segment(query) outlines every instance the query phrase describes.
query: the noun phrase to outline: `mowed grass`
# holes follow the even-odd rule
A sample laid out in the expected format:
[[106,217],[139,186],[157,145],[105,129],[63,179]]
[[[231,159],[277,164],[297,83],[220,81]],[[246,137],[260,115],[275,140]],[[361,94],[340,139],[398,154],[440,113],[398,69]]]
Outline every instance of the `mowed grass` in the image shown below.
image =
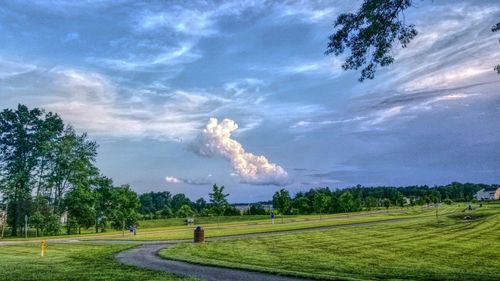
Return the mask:
[[191,262],[277,273],[322,279],[373,279],[448,280],[500,280],[500,204],[484,206],[478,210],[472,212],[474,219],[469,221],[463,220],[464,213],[460,212],[453,215],[442,216],[438,219],[429,217],[408,221],[364,226],[339,228],[330,230],[245,238],[233,240],[208,242],[203,244],[180,244],[160,252],[163,257]]
[[[280,219],[276,219],[276,224],[271,224],[269,220],[264,222],[260,221],[240,222],[231,223],[202,225],[205,230],[205,237],[209,238],[216,237],[247,234],[303,229],[319,227],[372,222],[405,218],[416,218],[426,216],[434,216],[435,208],[425,208],[417,207],[406,209],[394,209],[389,211],[365,212],[346,214],[339,214],[323,216],[321,220],[318,215],[308,216],[300,216],[286,219],[283,224]],[[128,232],[125,236],[119,235],[110,235],[89,237],[89,239],[96,240],[134,240],[138,241],[171,240],[177,240],[192,239],[194,226],[184,226],[182,227],[171,227],[167,228],[139,230],[136,236],[130,235]],[[440,208],[441,213],[448,213],[464,207],[462,205],[457,204]]]
[[135,280],[173,281],[184,280],[193,280],[191,279],[181,278],[170,274],[139,269],[135,267],[121,265],[114,261],[114,254],[131,247],[130,245],[99,245],[75,244],[48,244],[46,256],[40,257],[40,244],[31,244],[0,246],[0,280],[36,280],[40,281],[51,280],[77,280],[81,281],[90,280],[122,280],[126,281]]

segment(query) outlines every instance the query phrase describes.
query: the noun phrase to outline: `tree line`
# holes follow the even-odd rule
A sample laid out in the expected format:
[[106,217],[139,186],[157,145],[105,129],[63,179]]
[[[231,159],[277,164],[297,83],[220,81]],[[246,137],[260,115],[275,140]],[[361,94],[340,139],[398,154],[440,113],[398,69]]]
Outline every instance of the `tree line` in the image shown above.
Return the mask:
[[311,189],[306,192],[299,192],[292,198],[287,190],[283,189],[276,192],[273,197],[273,207],[282,214],[313,214],[353,212],[381,207],[388,208],[391,206],[409,206],[422,205],[441,202],[446,203],[472,201],[476,192],[483,188],[496,187],[496,185],[452,182],[453,183],[446,185],[430,187],[426,185],[416,186],[394,187],[389,186],[365,187],[358,185],[354,187],[332,191],[328,187],[324,188]]

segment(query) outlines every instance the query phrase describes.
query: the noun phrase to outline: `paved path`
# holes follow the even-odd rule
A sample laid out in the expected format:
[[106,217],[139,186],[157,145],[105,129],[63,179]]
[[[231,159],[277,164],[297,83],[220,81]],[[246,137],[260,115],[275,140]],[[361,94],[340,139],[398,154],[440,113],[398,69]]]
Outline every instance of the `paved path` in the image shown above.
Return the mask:
[[[163,242],[158,241],[154,242],[149,242],[139,247],[130,249],[119,253],[116,257],[117,261],[124,264],[131,265],[143,268],[173,273],[178,275],[194,277],[210,281],[290,281],[307,280],[304,279],[250,271],[189,263],[185,262],[169,260],[159,257],[158,252],[163,249],[179,243],[191,243],[184,240]],[[302,229],[290,230],[275,232],[245,234],[239,235],[209,238],[208,241],[228,240],[245,237],[251,237],[267,235],[277,235],[318,230],[325,230],[337,228],[348,227],[362,226],[385,223],[391,223],[413,219],[415,218],[401,218],[388,220],[358,223]],[[95,243],[122,243],[126,241],[98,240],[96,241],[85,241]]]
[[162,249],[169,247],[174,244],[148,244],[140,247],[131,249],[120,253],[115,258],[122,263],[148,269],[162,271],[184,276],[188,276],[210,281],[291,281],[306,280],[290,277],[280,276],[256,272],[226,268],[200,265],[183,262],[168,260],[159,257],[157,253]]

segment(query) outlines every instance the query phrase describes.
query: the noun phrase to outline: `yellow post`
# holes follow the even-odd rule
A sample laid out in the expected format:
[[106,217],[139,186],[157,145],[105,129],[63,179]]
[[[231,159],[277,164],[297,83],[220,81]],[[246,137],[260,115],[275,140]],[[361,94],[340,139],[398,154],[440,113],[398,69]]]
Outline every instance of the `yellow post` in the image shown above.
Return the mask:
[[44,240],[42,240],[41,243],[41,256],[43,257],[45,254],[46,245],[46,241]]

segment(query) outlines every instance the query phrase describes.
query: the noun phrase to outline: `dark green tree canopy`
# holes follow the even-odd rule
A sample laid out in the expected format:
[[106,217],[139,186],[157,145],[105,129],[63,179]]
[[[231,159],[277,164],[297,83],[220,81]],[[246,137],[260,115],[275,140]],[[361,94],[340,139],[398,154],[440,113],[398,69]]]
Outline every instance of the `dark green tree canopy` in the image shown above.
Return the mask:
[[329,38],[326,54],[333,54],[337,56],[343,54],[348,49],[348,56],[342,67],[345,71],[351,69],[356,70],[363,66],[359,80],[372,79],[378,66],[385,66],[393,63],[394,59],[389,53],[397,39],[403,48],[418,34],[413,24],[406,24],[404,18],[404,12],[408,7],[412,6],[412,0],[364,0],[360,9],[355,13],[349,13],[341,14],[337,19],[335,23],[335,32]]

